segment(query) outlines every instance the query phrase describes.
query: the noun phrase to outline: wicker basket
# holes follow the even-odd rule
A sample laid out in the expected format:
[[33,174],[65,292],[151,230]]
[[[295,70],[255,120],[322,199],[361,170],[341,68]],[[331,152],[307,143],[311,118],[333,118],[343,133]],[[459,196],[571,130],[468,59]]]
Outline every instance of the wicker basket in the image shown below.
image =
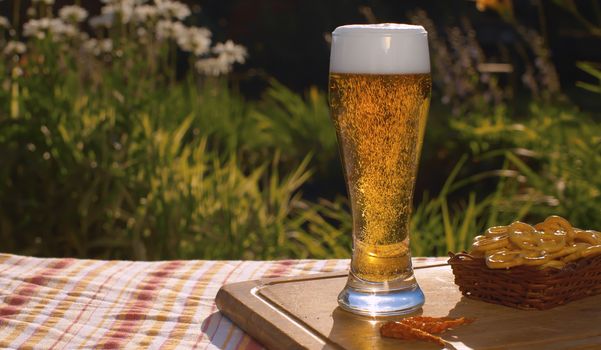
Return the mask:
[[540,270],[535,267],[521,266],[508,269],[491,269],[486,266],[484,259],[475,257],[464,252],[456,254],[449,253],[449,262],[455,276],[455,282],[459,287],[463,295],[472,298],[526,310],[537,309],[541,310],[548,309],[579,299],[592,295],[601,294],[601,255],[589,258],[583,258],[572,263],[559,270],[550,268]]

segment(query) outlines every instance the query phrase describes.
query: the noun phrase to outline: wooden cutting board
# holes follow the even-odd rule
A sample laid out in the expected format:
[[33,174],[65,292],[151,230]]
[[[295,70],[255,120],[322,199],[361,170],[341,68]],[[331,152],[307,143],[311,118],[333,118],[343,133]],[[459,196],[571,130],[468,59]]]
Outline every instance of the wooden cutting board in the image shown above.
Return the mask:
[[[379,334],[379,327],[382,322],[399,318],[372,318],[356,316],[340,309],[337,304],[337,295],[345,284],[347,275],[340,272],[299,277],[266,279],[223,285],[216,298],[216,303],[221,312],[269,349],[439,349],[438,345],[381,338]],[[464,298],[453,281],[453,275],[449,265],[415,268],[416,277],[427,299],[421,313],[426,316],[443,316],[476,318],[474,323],[446,332],[442,336],[448,343],[447,349],[601,349],[601,295],[591,297],[546,311],[526,311]]]

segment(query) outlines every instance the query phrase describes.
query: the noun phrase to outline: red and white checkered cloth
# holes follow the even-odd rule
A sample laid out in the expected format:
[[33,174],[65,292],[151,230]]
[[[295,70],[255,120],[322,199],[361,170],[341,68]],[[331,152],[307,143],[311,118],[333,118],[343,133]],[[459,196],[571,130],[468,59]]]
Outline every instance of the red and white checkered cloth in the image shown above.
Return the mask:
[[[219,313],[214,302],[215,295],[223,284],[254,279],[347,270],[349,260],[220,261],[195,260],[187,261],[138,262],[67,259],[46,259],[0,254],[0,348],[16,349],[131,348],[170,349],[261,349],[260,345]],[[415,265],[445,261],[446,258],[415,258]]]

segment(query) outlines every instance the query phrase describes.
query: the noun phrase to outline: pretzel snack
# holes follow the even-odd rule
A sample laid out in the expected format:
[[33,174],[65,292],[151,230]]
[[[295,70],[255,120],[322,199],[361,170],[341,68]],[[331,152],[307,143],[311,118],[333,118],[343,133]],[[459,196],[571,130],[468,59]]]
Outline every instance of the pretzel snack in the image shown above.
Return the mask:
[[474,256],[483,256],[488,267],[492,269],[507,269],[519,266],[537,266],[542,269],[547,268],[561,269],[568,263],[586,257],[601,255],[601,233],[593,230],[582,230],[574,227],[564,218],[557,216],[550,216],[543,221],[533,226],[518,221],[506,226],[497,226],[489,228],[484,234],[474,238],[470,254]]

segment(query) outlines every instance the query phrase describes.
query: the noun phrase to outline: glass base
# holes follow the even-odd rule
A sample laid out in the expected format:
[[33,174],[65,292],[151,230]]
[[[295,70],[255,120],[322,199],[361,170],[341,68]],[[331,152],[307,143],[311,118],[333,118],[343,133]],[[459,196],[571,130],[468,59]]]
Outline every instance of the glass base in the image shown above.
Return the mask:
[[368,316],[390,316],[408,314],[419,310],[425,301],[424,295],[412,274],[407,278],[403,278],[392,281],[382,282],[371,282],[362,280],[350,273],[347,284],[338,297],[338,303],[341,308],[352,313]]

